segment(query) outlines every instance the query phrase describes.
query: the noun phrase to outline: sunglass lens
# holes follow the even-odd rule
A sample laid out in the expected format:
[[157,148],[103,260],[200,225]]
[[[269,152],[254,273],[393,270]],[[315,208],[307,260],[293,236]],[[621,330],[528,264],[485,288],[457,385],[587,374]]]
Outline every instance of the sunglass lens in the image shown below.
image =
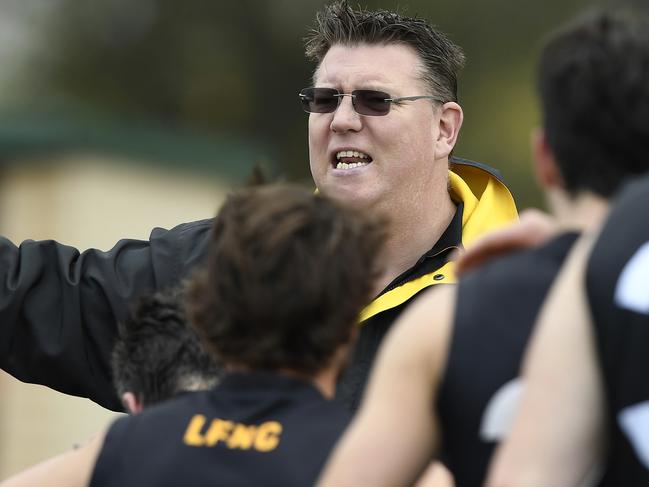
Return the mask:
[[300,93],[300,97],[305,111],[311,113],[331,113],[337,108],[338,102],[338,90],[327,88],[305,88]]
[[360,114],[372,116],[380,116],[387,115],[390,109],[390,102],[385,100],[390,98],[389,94],[384,92],[371,90],[356,90],[352,93],[355,95],[354,100],[355,109]]

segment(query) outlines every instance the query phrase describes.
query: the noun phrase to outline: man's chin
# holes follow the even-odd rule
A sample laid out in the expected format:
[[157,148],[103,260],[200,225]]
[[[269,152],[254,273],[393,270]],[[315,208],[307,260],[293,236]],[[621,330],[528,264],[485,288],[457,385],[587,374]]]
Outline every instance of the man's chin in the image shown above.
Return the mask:
[[322,194],[346,206],[349,206],[354,208],[363,209],[371,207],[372,203],[369,197],[364,193],[346,188],[329,188],[326,190],[321,191]]

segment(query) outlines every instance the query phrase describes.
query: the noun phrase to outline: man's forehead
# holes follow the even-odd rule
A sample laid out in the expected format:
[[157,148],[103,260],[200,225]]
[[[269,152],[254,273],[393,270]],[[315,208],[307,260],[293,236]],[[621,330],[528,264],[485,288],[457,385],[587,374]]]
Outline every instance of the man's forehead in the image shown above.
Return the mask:
[[370,72],[358,67],[343,71],[335,70],[327,70],[325,65],[321,65],[316,71],[314,75],[314,79],[321,83],[336,84],[348,81],[351,77],[355,82],[370,85],[378,85],[389,84],[395,81],[393,77],[383,74],[380,72]]
[[401,44],[375,45],[362,44],[349,46],[341,45],[335,45],[331,47],[314,73],[314,81],[320,83],[337,84],[352,81],[356,83],[383,85],[402,83],[408,79],[419,80],[421,72],[421,64],[418,56],[412,48]]

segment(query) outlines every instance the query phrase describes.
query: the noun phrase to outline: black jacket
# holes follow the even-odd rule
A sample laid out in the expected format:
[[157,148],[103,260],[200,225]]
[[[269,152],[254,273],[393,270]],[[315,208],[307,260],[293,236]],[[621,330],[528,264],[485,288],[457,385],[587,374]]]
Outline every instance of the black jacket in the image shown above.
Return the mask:
[[110,373],[110,356],[117,331],[117,321],[125,318],[134,300],[145,293],[164,289],[179,282],[206,255],[211,226],[211,219],[176,226],[173,230],[154,229],[149,241],[121,240],[108,253],[92,249],[80,254],[76,249],[51,241],[25,241],[18,247],[0,236],[0,273],[2,280],[0,291],[0,367],[21,381],[42,384],[65,393],[89,398],[107,408],[121,411],[122,407],[113,389]]

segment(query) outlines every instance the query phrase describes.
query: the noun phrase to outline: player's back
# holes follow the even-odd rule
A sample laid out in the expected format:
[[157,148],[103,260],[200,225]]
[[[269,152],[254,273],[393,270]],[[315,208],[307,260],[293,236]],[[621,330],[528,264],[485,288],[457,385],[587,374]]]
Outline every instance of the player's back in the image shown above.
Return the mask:
[[331,449],[348,422],[348,413],[337,403],[327,400],[309,383],[276,373],[229,373],[214,390],[186,394],[176,399],[144,411],[138,415],[117,420],[108,433],[93,474],[91,485],[95,487],[110,485],[121,486],[175,486],[182,485],[203,486],[224,485],[233,486],[304,486],[313,484]]
[[565,233],[537,249],[528,250],[500,259],[473,272],[461,280],[458,287],[455,314],[448,358],[440,389],[437,405],[442,433],[442,459],[452,471],[458,486],[481,486],[489,461],[515,411],[521,388],[521,381],[518,377],[521,360],[542,302],[565,258],[577,237],[577,233]]
[[649,176],[630,185],[616,202],[614,209],[594,247],[588,262],[586,281],[586,290],[592,314],[607,402],[609,437],[607,468],[602,485],[649,485]]

